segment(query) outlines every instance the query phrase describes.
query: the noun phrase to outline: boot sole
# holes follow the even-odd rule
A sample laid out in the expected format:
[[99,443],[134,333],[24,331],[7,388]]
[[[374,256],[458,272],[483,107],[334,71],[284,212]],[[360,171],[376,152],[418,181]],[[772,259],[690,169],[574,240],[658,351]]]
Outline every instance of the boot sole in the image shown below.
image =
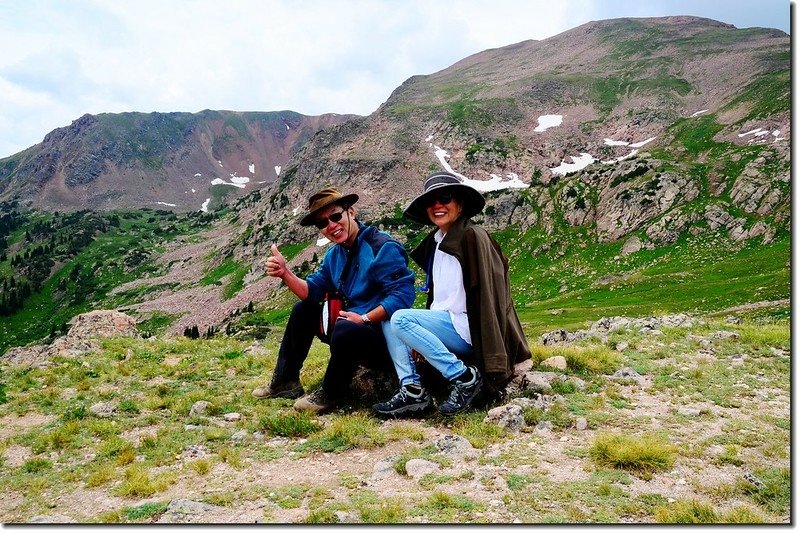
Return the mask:
[[282,391],[277,393],[266,395],[260,396],[252,395],[257,399],[269,399],[273,398],[286,399],[295,399],[299,398],[304,395],[304,389],[302,388],[286,391]]
[[392,417],[396,418],[400,415],[407,417],[422,416],[431,409],[432,405],[429,401],[427,404],[418,404],[401,407],[391,411],[381,411],[373,408],[373,412],[382,417]]

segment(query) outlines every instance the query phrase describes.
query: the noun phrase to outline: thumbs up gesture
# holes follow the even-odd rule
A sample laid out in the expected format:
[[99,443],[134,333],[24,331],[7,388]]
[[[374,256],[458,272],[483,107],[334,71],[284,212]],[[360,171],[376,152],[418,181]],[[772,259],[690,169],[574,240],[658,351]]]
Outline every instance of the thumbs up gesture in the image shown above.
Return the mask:
[[278,248],[275,244],[271,244],[271,255],[267,258],[266,265],[266,271],[269,276],[282,278],[287,274],[286,262],[285,258],[280,252]]

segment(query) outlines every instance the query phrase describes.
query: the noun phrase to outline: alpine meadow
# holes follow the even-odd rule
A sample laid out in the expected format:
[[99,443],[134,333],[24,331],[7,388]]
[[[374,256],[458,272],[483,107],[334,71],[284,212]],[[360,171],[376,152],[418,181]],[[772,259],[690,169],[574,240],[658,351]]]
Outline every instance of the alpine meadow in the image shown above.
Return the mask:
[[[789,34],[773,28],[737,28],[708,18],[676,17],[598,20],[540,41],[525,41],[471,55],[436,73],[409,77],[369,116],[288,112],[110,113],[83,116],[0,163],[0,515],[2,523],[661,523],[790,523],[791,519],[790,433],[791,49]],[[358,400],[319,417],[295,412],[289,399],[255,400],[249,391],[269,380],[294,296],[264,269],[271,245],[276,243],[301,277],[317,269],[329,245],[298,221],[310,195],[327,185],[359,193],[358,218],[391,234],[411,251],[428,230],[401,215],[430,171],[449,169],[485,194],[487,208],[473,219],[491,232],[508,258],[513,296],[534,359],[520,365],[503,398],[449,418],[436,413],[420,420],[382,420],[372,416],[371,404],[386,397],[385,382],[365,373],[352,383]],[[328,348],[315,340],[300,379],[310,391],[321,384]],[[426,274],[414,266],[418,284]]]

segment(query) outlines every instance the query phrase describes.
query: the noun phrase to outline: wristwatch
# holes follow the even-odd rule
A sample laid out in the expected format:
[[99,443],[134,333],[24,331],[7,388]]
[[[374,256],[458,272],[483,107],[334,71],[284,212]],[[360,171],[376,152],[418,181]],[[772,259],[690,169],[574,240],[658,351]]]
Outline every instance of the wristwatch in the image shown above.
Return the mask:
[[362,318],[363,323],[368,324],[371,322],[369,318],[366,313],[361,315],[361,320]]

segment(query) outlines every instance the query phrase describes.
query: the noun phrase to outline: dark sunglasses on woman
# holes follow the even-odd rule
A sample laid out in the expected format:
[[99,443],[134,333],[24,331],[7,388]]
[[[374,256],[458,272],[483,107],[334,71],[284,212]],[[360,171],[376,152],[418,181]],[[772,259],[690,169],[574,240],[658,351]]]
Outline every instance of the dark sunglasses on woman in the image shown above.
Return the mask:
[[324,217],[318,220],[315,220],[314,224],[317,228],[321,230],[326,228],[331,220],[335,223],[339,222],[342,218],[345,210],[331,214],[327,217]]
[[427,209],[432,206],[437,202],[442,205],[446,205],[450,203],[453,199],[453,193],[443,193],[438,195],[432,196],[426,199],[424,205]]

